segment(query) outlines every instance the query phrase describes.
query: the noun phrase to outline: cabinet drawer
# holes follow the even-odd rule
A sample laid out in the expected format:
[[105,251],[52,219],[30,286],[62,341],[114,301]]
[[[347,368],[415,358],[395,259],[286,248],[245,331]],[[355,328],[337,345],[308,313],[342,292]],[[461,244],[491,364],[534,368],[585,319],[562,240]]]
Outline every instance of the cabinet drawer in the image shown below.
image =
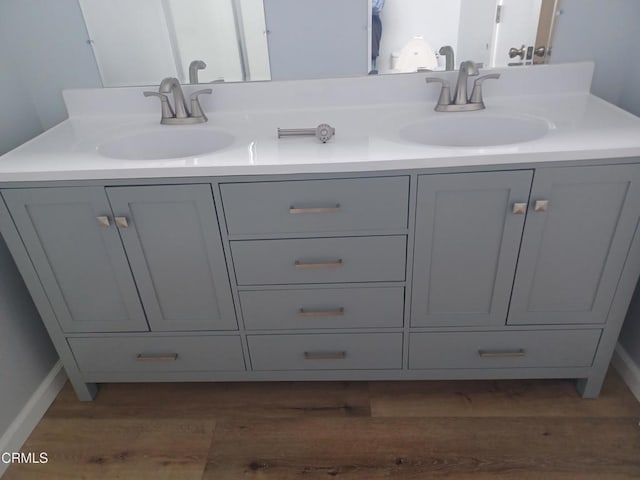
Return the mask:
[[407,228],[409,177],[384,177],[379,178],[237,183],[220,185],[229,235],[320,232],[345,232],[349,231],[402,229]]
[[330,370],[353,369],[400,369],[402,364],[402,333],[372,333],[370,334],[333,334],[311,335],[251,335],[247,336],[253,370]]
[[303,329],[389,327],[402,327],[404,307],[404,287],[399,287],[360,288],[288,290],[248,291],[240,292],[241,307],[246,329]]
[[245,371],[244,360],[239,336],[183,336],[178,337],[105,337],[73,338],[67,339],[80,369],[84,372],[115,372],[119,371],[134,372],[224,371]]
[[465,369],[535,367],[586,367],[591,366],[602,330],[554,330],[550,331],[474,332],[428,333],[411,333],[409,345],[409,369],[460,368]]
[[308,239],[267,240],[249,241],[232,241],[231,247],[238,285],[324,283],[347,282],[405,281],[406,235],[393,236]]

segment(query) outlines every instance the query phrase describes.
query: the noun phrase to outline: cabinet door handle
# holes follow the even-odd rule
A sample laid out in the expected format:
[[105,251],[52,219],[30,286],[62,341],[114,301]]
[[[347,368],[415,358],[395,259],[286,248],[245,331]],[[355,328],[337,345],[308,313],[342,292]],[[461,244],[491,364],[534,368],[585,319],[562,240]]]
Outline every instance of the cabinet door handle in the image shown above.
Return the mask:
[[526,203],[514,203],[513,206],[512,210],[513,214],[520,215],[522,215],[526,213],[527,208],[528,204]]
[[346,351],[332,351],[318,352],[314,352],[304,351],[304,360],[339,360],[344,359],[348,356]]
[[548,200],[537,200],[534,205],[534,211],[537,212],[546,212],[548,208],[549,202]]
[[114,216],[115,222],[118,228],[128,228],[129,226],[128,220],[127,217],[121,216],[116,216],[115,218]]
[[297,269],[311,269],[332,268],[343,267],[343,259],[337,259],[339,260],[328,262],[301,262],[297,260],[294,263],[294,267]]
[[478,350],[479,356],[483,358],[508,357],[521,357],[525,356],[525,349],[516,349],[514,350]]
[[306,310],[303,308],[298,309],[298,316],[309,317],[323,317],[340,316],[344,316],[344,308],[340,306],[340,308],[332,310]]
[[141,354],[136,355],[136,361],[142,362],[147,361],[175,361],[179,358],[177,353],[169,354]]
[[329,213],[334,213],[340,211],[340,204],[335,204],[335,206],[321,207],[300,207],[290,206],[289,211],[290,214],[306,214]]
[[110,226],[110,220],[108,216],[97,216],[96,219],[98,223],[98,225],[105,228]]

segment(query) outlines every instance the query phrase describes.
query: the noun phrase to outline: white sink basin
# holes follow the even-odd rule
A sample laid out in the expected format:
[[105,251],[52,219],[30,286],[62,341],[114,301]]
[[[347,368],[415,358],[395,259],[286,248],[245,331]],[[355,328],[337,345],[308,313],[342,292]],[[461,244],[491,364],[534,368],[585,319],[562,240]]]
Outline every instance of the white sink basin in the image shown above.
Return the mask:
[[228,133],[206,129],[185,129],[181,126],[172,126],[165,129],[141,132],[117,138],[101,144],[98,148],[98,153],[104,156],[116,159],[133,160],[149,160],[183,158],[206,154],[225,148],[233,143],[234,137]]
[[479,147],[512,144],[530,141],[540,138],[549,131],[549,123],[544,120],[530,117],[488,114],[475,112],[463,113],[451,112],[453,113],[439,113],[435,116],[403,127],[399,132],[399,136],[405,140],[418,143],[437,146],[466,147]]

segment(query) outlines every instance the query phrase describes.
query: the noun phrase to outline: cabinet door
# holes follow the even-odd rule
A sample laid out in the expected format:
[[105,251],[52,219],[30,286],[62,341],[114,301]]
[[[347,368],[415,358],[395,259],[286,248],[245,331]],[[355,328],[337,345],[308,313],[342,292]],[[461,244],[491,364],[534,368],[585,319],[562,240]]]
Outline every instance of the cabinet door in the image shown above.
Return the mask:
[[418,191],[411,319],[412,326],[459,326],[504,325],[505,321],[525,216],[522,208],[514,211],[514,204],[527,202],[531,183],[532,171],[501,172],[420,176],[418,184]]
[[640,211],[640,167],[632,165],[613,165],[604,167],[547,168],[536,170],[509,315],[509,324],[591,324],[604,323],[636,228]]
[[107,188],[107,192],[143,303],[152,331],[230,330],[237,329],[237,325],[215,209],[210,185],[168,185],[164,186],[116,187]]
[[93,332],[148,331],[144,314],[118,233],[114,226],[108,200],[102,187],[75,187],[71,188],[48,188],[5,190],[1,193],[5,200],[62,329],[66,332]]

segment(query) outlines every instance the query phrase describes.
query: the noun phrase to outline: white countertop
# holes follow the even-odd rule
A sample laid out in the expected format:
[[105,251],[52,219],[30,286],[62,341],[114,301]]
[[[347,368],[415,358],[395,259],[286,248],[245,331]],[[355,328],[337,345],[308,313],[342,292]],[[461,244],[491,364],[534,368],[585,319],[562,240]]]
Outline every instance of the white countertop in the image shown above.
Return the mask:
[[[270,109],[208,112],[209,122],[193,126],[167,126],[159,124],[159,112],[150,114],[76,115],[0,158],[0,182],[145,178],[273,174],[351,172],[540,163],[560,161],[640,157],[640,119],[588,93],[579,92],[516,96],[486,96],[487,109],[480,112],[456,113],[435,113],[433,100],[343,107]],[[422,119],[476,114],[483,115],[513,115],[540,118],[550,123],[549,133],[536,140],[515,144],[486,147],[443,147],[423,145],[404,140],[397,133],[402,127]],[[138,132],[175,130],[178,129],[220,130],[231,133],[236,140],[229,146],[210,154],[167,160],[119,160],[102,156],[96,148],[111,139]],[[277,138],[277,128],[314,127],[320,123],[328,123],[335,127],[336,135],[329,143],[322,144],[312,137]]]

